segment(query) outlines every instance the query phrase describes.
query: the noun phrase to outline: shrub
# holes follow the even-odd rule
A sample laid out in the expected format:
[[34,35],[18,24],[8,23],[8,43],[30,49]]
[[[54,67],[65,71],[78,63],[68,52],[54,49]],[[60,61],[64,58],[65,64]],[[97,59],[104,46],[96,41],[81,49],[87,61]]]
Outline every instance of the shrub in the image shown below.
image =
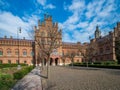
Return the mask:
[[14,73],[13,72],[14,79],[18,79],[17,80],[21,79],[34,68],[33,66],[29,66],[29,67],[24,68]]
[[14,80],[13,79],[12,75],[8,74],[0,74],[0,90],[8,90],[14,85],[16,81]]
[[103,63],[101,62],[95,62],[92,64],[99,64],[99,65]]
[[[13,67],[17,67],[19,65],[17,64],[0,64],[0,68],[4,68]],[[27,64],[19,64],[22,66],[27,66]]]

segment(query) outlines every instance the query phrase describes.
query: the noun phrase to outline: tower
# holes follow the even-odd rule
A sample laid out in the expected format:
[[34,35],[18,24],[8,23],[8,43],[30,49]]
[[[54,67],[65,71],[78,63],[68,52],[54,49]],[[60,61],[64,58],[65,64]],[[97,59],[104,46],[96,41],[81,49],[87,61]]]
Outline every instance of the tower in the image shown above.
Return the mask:
[[99,29],[98,24],[96,27],[95,34],[95,38],[100,38],[101,36],[101,31]]

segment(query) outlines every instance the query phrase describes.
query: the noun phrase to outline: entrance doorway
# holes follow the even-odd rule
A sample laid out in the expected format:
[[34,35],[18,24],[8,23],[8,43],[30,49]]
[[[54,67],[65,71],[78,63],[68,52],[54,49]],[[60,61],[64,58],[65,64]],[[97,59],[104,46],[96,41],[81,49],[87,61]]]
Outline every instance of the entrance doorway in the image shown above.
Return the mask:
[[55,64],[57,67],[58,63],[58,58],[55,58]]
[[51,59],[50,57],[50,67],[52,65],[53,61],[52,57]]

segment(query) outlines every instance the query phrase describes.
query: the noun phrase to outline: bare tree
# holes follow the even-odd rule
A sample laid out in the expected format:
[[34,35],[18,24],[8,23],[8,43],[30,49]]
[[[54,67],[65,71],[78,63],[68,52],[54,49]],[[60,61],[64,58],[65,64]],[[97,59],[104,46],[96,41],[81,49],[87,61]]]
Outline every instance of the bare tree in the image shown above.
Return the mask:
[[67,53],[67,57],[70,58],[72,65],[73,68],[74,61],[74,57],[75,59],[76,53],[73,51]]
[[69,57],[65,54],[63,54],[61,58],[64,65],[65,67],[65,62],[67,57]]
[[[39,35],[38,37],[39,34],[37,30],[35,32],[35,43],[37,46],[39,50],[40,53],[41,51],[41,55],[44,55],[46,57],[47,61],[47,79],[48,77],[48,68],[50,61],[50,56],[54,49],[58,49],[61,45],[62,44],[61,41],[60,37],[61,39],[61,34],[62,34],[61,30],[57,31],[59,30],[52,29],[51,27],[48,27],[47,30],[47,36],[46,36],[41,33],[40,37]],[[43,60],[43,57],[42,58]]]

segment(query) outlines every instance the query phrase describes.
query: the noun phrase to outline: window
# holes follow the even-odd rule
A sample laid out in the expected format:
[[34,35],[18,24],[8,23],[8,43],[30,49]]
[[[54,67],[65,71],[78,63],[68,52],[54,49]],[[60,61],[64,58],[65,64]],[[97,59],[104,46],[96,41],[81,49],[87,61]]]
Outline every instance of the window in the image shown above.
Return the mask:
[[27,56],[27,50],[25,48],[23,51],[23,56]]
[[106,49],[106,51],[109,51],[110,49],[111,48],[107,46]]
[[11,54],[11,49],[7,49],[7,55],[10,56]]
[[8,64],[11,64],[11,60],[8,60]]
[[18,49],[15,50],[15,55],[18,55]]
[[0,62],[1,65],[3,63],[1,59]]
[[0,56],[4,55],[3,54],[3,50],[1,48],[0,50]]
[[103,48],[100,48],[100,53],[103,53]]
[[34,52],[32,50],[30,54],[32,56],[34,56]]

